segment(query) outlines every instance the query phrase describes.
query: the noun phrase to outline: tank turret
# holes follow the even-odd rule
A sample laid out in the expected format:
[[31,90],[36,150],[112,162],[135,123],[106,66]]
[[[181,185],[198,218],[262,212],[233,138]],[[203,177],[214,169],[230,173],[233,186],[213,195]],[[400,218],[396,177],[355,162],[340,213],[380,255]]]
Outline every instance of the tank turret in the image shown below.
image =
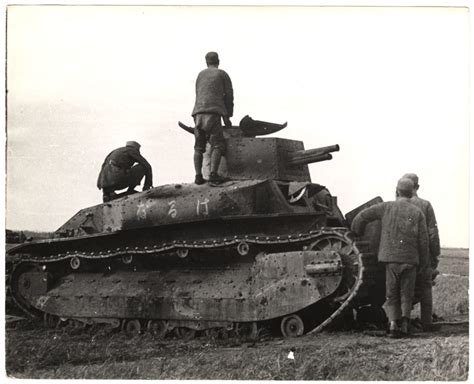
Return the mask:
[[[247,115],[241,121],[239,125],[231,128],[224,128],[224,136],[226,140],[226,151],[219,168],[219,174],[234,180],[257,179],[273,179],[285,181],[311,181],[308,164],[332,159],[331,152],[339,151],[339,145],[335,145],[305,150],[303,142],[299,141],[272,137],[268,138],[255,137],[277,132],[285,128],[287,124],[277,124],[254,120]],[[208,149],[205,154],[203,172],[205,177],[209,176],[210,151]],[[194,129],[179,122],[179,126],[189,133],[194,133]]]

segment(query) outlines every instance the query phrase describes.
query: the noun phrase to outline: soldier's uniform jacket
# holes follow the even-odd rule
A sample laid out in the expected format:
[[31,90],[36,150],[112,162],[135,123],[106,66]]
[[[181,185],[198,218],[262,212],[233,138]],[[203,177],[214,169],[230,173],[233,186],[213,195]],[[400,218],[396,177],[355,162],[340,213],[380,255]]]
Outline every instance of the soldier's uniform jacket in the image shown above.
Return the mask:
[[419,197],[415,195],[409,201],[419,208],[420,208],[423,213],[425,217],[427,226],[429,241],[429,248],[430,262],[432,267],[436,269],[438,262],[438,258],[440,254],[440,245],[439,234],[435,215],[434,210],[430,202]]
[[103,164],[97,180],[97,187],[100,189],[113,187],[125,177],[127,177],[132,167],[135,163],[141,164],[145,169],[145,179],[144,186],[152,186],[152,167],[144,157],[140,153],[138,148],[130,146],[125,146],[114,150],[107,156]]
[[233,116],[233,90],[231,80],[226,72],[216,67],[208,67],[200,72],[196,81],[196,100],[192,115],[193,116],[200,113],[215,113],[229,118]]
[[409,202],[409,199],[401,197],[394,201],[379,203],[361,211],[354,219],[352,223],[352,230],[358,234],[362,234],[367,223],[376,220],[381,220],[381,234],[378,260],[382,262],[393,263],[399,263],[419,265],[420,269],[426,267],[428,263],[428,234],[425,219],[421,210]]

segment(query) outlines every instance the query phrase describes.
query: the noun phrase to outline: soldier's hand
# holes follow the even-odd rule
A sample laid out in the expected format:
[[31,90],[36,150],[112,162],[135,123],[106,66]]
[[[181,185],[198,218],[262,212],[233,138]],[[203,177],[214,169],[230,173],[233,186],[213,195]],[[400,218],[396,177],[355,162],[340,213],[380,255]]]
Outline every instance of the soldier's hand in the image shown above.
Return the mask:
[[223,119],[224,121],[224,125],[225,123],[226,128],[230,128],[232,127],[232,123],[230,119],[231,118],[225,117]]

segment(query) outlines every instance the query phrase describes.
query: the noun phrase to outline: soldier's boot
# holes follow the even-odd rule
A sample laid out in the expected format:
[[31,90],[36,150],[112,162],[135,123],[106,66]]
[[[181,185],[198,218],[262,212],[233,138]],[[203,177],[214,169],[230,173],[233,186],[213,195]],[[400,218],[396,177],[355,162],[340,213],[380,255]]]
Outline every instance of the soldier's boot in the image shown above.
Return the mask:
[[200,185],[204,184],[207,181],[203,178],[202,174],[196,174],[194,182],[195,184]]
[[220,149],[216,148],[212,150],[211,159],[211,171],[209,179],[209,182],[213,184],[219,184],[229,180],[230,179],[218,175],[218,170],[220,163],[222,155],[222,151]]
[[402,335],[404,336],[408,336],[409,334],[409,318],[405,317],[402,317],[401,322],[401,326],[400,330]]
[[137,193],[139,192],[135,190],[135,186],[131,186],[127,189],[126,193],[127,195]]
[[389,327],[388,336],[392,338],[400,338],[401,336],[400,328],[399,327],[396,321],[390,321]]

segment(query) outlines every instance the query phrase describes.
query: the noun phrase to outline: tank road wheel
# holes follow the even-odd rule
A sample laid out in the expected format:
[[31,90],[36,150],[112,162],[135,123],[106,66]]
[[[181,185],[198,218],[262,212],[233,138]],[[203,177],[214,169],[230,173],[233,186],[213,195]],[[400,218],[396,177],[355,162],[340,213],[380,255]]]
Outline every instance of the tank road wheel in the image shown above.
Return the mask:
[[127,335],[132,337],[140,334],[141,332],[141,325],[139,320],[135,319],[133,320],[124,320],[123,324],[122,325],[122,331],[124,331]]
[[79,268],[81,264],[80,259],[77,257],[75,256],[70,259],[70,265],[71,269],[75,270],[79,269]]
[[86,323],[76,319],[69,319],[68,322],[68,327],[69,327],[74,330],[80,330],[85,329],[87,325]]
[[58,324],[59,320],[59,319],[57,316],[49,314],[50,313],[44,313],[44,315],[43,317],[45,326],[49,328],[56,328]]
[[228,331],[223,327],[213,327],[215,328],[210,328],[205,330],[204,333],[207,338],[211,340],[223,339],[224,340],[228,339],[229,335]]
[[195,337],[196,331],[193,329],[185,327],[176,327],[174,331],[176,336],[181,339],[187,341],[192,339]]
[[147,324],[147,329],[150,334],[156,339],[160,339],[164,338],[168,330],[168,325],[166,321],[162,320],[149,320]]
[[239,337],[253,341],[257,340],[258,336],[258,327],[256,322],[249,322],[245,323],[238,323],[236,328],[236,332]]
[[303,335],[304,331],[304,324],[301,318],[297,315],[289,315],[282,319],[280,328],[283,336],[288,338],[289,337],[297,337]]

